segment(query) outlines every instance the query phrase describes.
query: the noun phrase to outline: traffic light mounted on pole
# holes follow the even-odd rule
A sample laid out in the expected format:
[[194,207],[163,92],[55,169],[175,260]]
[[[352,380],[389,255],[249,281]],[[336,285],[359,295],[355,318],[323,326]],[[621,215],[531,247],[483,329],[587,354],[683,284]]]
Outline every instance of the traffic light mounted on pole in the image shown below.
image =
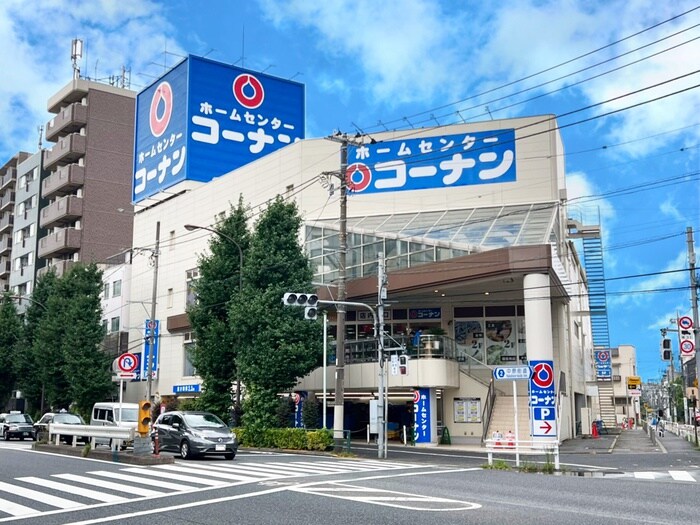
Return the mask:
[[318,310],[317,306],[319,301],[317,294],[297,293],[285,293],[282,300],[285,306],[296,306],[305,307],[305,319],[313,320],[318,318]]
[[667,361],[672,361],[671,339],[663,338],[661,344],[662,360]]
[[143,437],[147,436],[150,431],[151,415],[151,402],[147,400],[139,401],[138,415],[137,428],[137,432]]

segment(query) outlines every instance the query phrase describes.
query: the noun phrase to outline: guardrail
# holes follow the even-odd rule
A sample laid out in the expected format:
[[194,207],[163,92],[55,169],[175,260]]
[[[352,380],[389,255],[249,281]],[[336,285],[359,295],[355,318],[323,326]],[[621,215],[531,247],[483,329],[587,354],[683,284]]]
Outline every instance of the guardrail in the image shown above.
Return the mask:
[[554,456],[554,466],[555,470],[560,470],[559,449],[559,445],[558,441],[524,440],[518,440],[507,438],[491,438],[483,441],[488,450],[488,464],[493,466],[493,454],[496,453],[502,454],[509,453],[516,455],[516,466],[520,467],[520,454],[542,454]]
[[61,436],[72,436],[72,446],[76,446],[78,437],[89,437],[93,448],[95,447],[95,438],[101,438],[110,440],[112,450],[116,450],[120,445],[122,441],[134,441],[135,429],[115,426],[78,425],[51,423],[49,426],[49,441],[54,435],[56,444],[59,445]]

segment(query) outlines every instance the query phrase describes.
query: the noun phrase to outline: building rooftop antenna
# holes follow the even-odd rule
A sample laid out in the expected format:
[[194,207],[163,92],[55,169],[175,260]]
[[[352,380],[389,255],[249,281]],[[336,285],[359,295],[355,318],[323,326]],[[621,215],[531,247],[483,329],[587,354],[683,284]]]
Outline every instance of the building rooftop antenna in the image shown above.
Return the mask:
[[71,49],[71,58],[73,69],[73,79],[80,79],[80,68],[78,64],[79,60],[82,58],[83,50],[83,41],[77,38],[72,40]]

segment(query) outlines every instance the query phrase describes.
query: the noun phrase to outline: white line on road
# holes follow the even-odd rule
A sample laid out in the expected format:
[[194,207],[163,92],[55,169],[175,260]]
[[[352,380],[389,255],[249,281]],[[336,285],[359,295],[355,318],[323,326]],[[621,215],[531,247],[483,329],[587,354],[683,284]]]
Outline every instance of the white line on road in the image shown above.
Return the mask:
[[0,491],[40,502],[50,506],[65,509],[75,508],[85,506],[82,504],[77,502],[54,496],[30,489],[25,488],[3,482],[0,482]]
[[85,488],[58,482],[51,480],[34,477],[21,477],[16,480],[37,485],[43,488],[47,488],[76,495],[103,502],[120,502],[127,501],[127,498],[120,496],[105,493]]
[[687,481],[696,482],[695,478],[687,471],[683,471],[669,470],[669,473],[674,480],[679,481]]

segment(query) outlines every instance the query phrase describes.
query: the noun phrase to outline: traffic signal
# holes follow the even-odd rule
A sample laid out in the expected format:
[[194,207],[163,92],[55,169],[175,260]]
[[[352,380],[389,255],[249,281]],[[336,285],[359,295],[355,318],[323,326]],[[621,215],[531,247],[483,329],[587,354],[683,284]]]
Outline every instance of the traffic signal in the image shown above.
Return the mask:
[[408,356],[406,355],[399,355],[399,375],[408,375]]
[[318,311],[316,307],[314,306],[307,306],[305,309],[305,319],[307,319],[312,320],[317,318],[318,316]]
[[148,400],[143,400],[139,402],[138,416],[137,427],[137,432],[142,436],[147,436],[150,430],[151,416],[151,404]]
[[317,307],[318,303],[318,297],[316,294],[298,293],[285,293],[282,300],[285,306],[298,306],[305,307],[305,319],[311,320],[316,319],[318,315],[318,311]]
[[671,361],[672,359],[671,340],[666,338],[664,338],[661,345],[662,347],[662,360],[667,361]]

